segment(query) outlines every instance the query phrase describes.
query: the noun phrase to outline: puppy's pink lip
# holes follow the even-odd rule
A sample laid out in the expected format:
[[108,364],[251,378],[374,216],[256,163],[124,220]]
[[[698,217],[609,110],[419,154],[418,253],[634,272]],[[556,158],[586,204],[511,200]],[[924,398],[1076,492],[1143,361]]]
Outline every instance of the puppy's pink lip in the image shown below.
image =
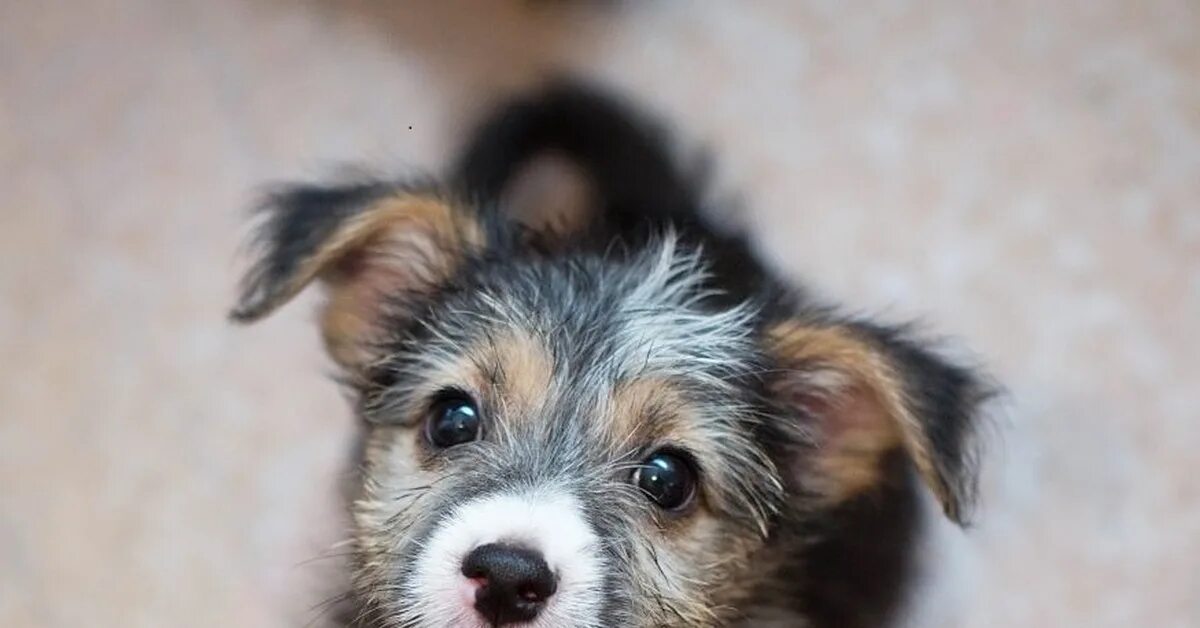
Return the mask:
[[486,584],[486,580],[482,578],[463,578],[459,584],[458,590],[460,599],[464,607],[470,609],[474,609],[478,590]]

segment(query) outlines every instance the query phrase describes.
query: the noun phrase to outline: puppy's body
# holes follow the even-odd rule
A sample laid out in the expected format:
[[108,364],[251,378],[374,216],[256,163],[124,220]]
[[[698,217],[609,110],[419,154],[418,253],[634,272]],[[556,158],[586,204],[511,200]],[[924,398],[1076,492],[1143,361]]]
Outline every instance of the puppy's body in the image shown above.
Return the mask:
[[[656,131],[618,103],[593,91],[562,85],[505,106],[479,129],[445,185],[371,182],[348,186],[287,188],[269,201],[262,259],[250,276],[235,316],[246,321],[264,315],[318,277],[330,291],[322,328],[329,347],[359,397],[365,430],[361,478],[352,509],[356,533],[351,617],[362,626],[879,626],[890,618],[903,591],[913,546],[920,477],[956,521],[971,497],[970,438],[976,407],[986,393],[975,376],[923,349],[900,330],[844,318],[774,278],[743,239],[713,230],[700,211],[698,187],[673,164]],[[595,194],[589,207],[514,206],[506,192],[525,164],[551,150],[581,165]]]

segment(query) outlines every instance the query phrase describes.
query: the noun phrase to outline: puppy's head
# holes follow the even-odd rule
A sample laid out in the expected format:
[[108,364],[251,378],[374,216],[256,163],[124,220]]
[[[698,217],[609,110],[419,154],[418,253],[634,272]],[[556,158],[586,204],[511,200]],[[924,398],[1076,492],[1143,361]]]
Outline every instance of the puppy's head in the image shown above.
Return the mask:
[[900,451],[910,459],[952,517],[959,518],[971,484],[964,447],[977,390],[974,380],[887,330],[813,314],[770,315],[750,302],[730,306],[706,271],[703,254],[667,233],[634,247],[539,246],[546,237],[496,212],[470,208],[431,187],[370,183],[356,186],[291,188],[268,202],[260,259],[247,278],[234,318],[248,322],[265,315],[316,280],[327,292],[321,325],[326,345],[358,396],[367,433],[359,492],[352,508],[355,530],[355,597],[372,626],[714,626],[758,603],[754,592],[789,570],[806,523],[878,486],[884,457]]

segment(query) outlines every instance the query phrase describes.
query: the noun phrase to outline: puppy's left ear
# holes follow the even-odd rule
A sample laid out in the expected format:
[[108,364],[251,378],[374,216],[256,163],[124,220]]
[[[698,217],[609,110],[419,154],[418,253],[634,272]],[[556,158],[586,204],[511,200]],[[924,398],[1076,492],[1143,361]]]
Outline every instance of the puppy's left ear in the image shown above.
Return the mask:
[[330,186],[303,185],[285,188],[270,196],[263,205],[264,221],[256,239],[258,258],[243,281],[241,296],[230,317],[238,322],[251,322],[269,314],[314,281],[324,285],[327,294],[321,324],[328,351],[334,359],[351,373],[360,373],[380,357],[381,342],[387,338],[387,326],[401,320],[412,303],[447,281],[469,255],[482,249],[485,237],[475,214],[428,186],[404,186],[375,181],[356,185]]
[[787,321],[770,326],[766,334],[767,349],[781,368],[771,383],[772,391],[784,406],[792,408],[810,431],[817,447],[795,469],[818,495],[835,504],[864,493],[883,483],[883,458],[895,451],[903,452],[938,499],[948,518],[963,524],[974,498],[976,481],[974,434],[979,422],[980,406],[992,392],[973,371],[954,365],[917,345],[900,331],[868,324]]

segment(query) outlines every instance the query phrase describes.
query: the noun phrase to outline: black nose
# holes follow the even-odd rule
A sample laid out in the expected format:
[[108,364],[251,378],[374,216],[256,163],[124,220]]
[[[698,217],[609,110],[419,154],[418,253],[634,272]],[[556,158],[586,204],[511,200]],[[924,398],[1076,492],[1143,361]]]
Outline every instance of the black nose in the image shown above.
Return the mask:
[[517,546],[493,543],[480,546],[469,553],[463,563],[462,570],[464,576],[483,580],[482,586],[476,592],[475,608],[487,619],[497,625],[501,624],[533,620],[556,589],[556,578],[540,554],[532,550]]

